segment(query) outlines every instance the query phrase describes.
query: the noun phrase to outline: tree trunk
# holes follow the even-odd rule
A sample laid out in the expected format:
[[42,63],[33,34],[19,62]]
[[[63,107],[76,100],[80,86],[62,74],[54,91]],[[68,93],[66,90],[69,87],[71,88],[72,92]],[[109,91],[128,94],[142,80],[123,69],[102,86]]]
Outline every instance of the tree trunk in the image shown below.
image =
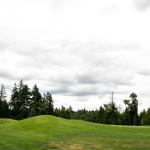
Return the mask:
[[135,125],[135,115],[134,117],[134,127]]

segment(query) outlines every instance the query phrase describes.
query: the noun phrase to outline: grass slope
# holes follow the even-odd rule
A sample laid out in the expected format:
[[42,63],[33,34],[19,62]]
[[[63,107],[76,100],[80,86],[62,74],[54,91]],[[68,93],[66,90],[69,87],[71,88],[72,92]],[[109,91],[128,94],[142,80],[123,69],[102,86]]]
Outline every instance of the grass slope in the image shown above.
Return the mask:
[[10,119],[0,118],[0,124],[8,123],[15,122],[17,120]]
[[27,149],[32,150],[62,149],[66,150],[89,149],[97,150],[102,149],[142,149],[150,149],[150,127],[134,126],[125,126],[105,125],[99,124],[78,120],[68,120],[52,116],[44,115],[46,116],[39,116],[19,121],[4,124],[0,124],[0,150],[23,150]]

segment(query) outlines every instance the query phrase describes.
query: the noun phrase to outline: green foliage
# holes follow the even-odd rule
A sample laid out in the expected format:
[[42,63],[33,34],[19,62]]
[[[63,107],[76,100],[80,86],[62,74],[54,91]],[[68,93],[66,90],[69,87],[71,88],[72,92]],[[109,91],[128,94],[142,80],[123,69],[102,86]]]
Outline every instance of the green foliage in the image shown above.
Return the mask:
[[47,113],[50,115],[52,115],[54,110],[54,108],[52,96],[48,91],[47,94],[44,94],[44,102],[46,109]]
[[71,119],[71,112],[68,108],[66,111],[66,119]]
[[44,93],[44,97],[42,97],[41,92],[40,94],[39,89],[36,84],[34,86],[31,92],[30,88],[28,86],[23,84],[23,80],[21,80],[17,86],[16,82],[15,84],[12,91],[11,99],[9,104],[10,108],[10,114],[11,118],[17,119],[18,120],[27,118],[29,116],[34,116],[31,113],[34,108],[35,113],[33,113],[35,115],[40,115],[53,114],[53,100],[51,95],[48,91],[46,95]]
[[53,114],[55,116],[59,117],[58,109],[56,107],[55,110]]
[[21,111],[20,117],[22,118],[20,119],[24,119],[28,117],[29,115],[29,110],[27,108],[23,108]]
[[112,122],[114,125],[115,123],[115,121],[117,116],[118,108],[117,108],[115,103],[113,101],[107,104],[104,104],[104,106],[106,110],[107,118],[108,118],[113,121]]
[[104,108],[101,106],[98,113],[98,122],[104,124],[106,121],[106,116]]
[[39,89],[36,84],[35,84],[31,92],[32,96],[31,101],[31,105],[36,103],[37,102],[42,102],[42,96],[40,92],[39,93]]
[[141,116],[140,120],[142,125],[150,125],[150,108],[148,108],[147,111],[143,110],[144,111],[140,114]]
[[66,112],[65,107],[62,106],[60,113],[60,117],[65,118],[66,118]]
[[150,110],[144,111],[138,116],[137,112],[138,110],[138,105],[137,96],[135,93],[131,93],[130,98],[132,99],[130,100],[124,100],[125,105],[127,105],[126,110],[121,113],[120,113],[118,108],[113,101],[113,91],[112,94],[112,102],[108,103],[109,104],[104,104],[104,109],[101,105],[99,109],[100,110],[95,110],[89,111],[84,108],[84,109],[76,111],[74,111],[70,105],[68,109],[64,107],[57,109],[57,107],[54,111],[54,106],[53,102],[52,95],[48,92],[42,96],[36,84],[34,86],[31,92],[30,88],[25,83],[25,86],[22,79],[17,85],[15,82],[12,92],[10,102],[8,103],[6,99],[7,95],[7,94],[3,85],[1,86],[0,93],[0,117],[10,118],[18,120],[24,119],[28,117],[32,117],[36,115],[55,115],[55,116],[64,118],[68,119],[72,118],[73,119],[79,119],[98,123],[105,124],[117,124],[130,125],[134,123],[135,124],[140,125],[138,124],[143,124],[147,125],[150,124]]
[[64,109],[66,108],[62,106],[60,113],[60,117],[67,119],[71,119],[71,115],[72,117],[71,112],[69,109]]
[[44,104],[40,102],[36,102],[36,103],[30,106],[30,108],[34,108],[35,111],[37,116],[40,115],[46,115],[47,114],[45,105]]
[[138,109],[138,102],[137,98],[136,100],[137,96],[135,93],[131,93],[129,97],[132,99],[130,100],[125,100],[123,101],[125,105],[129,106],[128,107],[129,113],[128,113],[130,118],[130,122],[135,125],[135,119],[137,119],[138,113],[137,115]]

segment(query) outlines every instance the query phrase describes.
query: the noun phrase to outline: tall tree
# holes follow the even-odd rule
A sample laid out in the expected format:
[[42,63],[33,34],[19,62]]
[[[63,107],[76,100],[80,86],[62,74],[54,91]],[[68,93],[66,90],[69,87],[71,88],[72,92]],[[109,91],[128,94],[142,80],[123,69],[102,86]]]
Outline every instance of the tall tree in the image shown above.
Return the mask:
[[44,101],[47,112],[49,115],[53,115],[54,109],[53,101],[52,96],[48,91],[47,94],[44,94]]
[[133,121],[135,126],[135,119],[137,115],[138,109],[138,104],[137,95],[135,93],[131,93],[129,97],[132,99],[130,100],[125,100],[123,101],[125,105],[127,105],[129,109],[130,113],[130,117]]
[[23,87],[21,91],[21,102],[20,100],[22,107],[22,109],[29,108],[30,103],[31,99],[31,92],[29,87],[27,86],[29,85],[23,85]]
[[21,105],[19,99],[18,85],[15,83],[12,91],[10,102],[9,104],[10,104],[12,118],[17,119],[17,116],[19,111],[21,107]]
[[40,92],[39,93],[39,89],[36,84],[35,84],[32,90],[31,95],[32,93],[31,104],[29,105],[35,104],[37,102],[42,102],[42,96]]

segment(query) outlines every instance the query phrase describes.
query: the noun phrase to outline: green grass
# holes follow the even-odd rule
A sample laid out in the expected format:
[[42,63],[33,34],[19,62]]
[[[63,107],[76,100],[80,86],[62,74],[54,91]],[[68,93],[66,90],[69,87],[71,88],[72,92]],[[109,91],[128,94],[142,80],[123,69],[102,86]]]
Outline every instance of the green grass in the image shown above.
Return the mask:
[[0,118],[0,124],[8,123],[15,122],[16,122],[16,120],[10,119]]
[[0,124],[0,150],[42,150],[55,149],[60,150],[58,149],[68,150],[91,149],[95,150],[104,149],[120,149],[118,150],[127,149],[142,149],[140,150],[150,149],[150,126],[125,126],[105,125],[99,124],[78,120],[68,120],[52,116],[44,115],[46,116],[39,116],[19,121],[15,121],[10,123]]

